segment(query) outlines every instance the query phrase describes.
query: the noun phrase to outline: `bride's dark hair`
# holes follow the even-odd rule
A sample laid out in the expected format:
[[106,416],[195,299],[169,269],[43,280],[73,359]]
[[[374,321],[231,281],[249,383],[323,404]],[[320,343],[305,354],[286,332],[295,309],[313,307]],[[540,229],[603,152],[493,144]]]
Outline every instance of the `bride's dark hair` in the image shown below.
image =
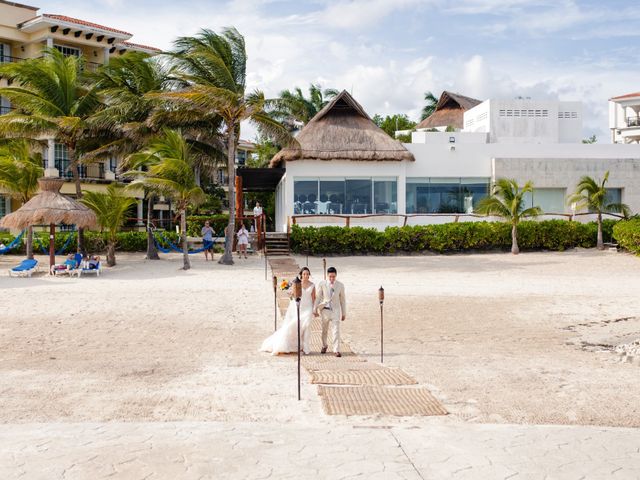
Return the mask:
[[304,271],[306,271],[310,274],[308,275],[311,276],[311,273],[308,267],[303,267],[300,271],[298,275],[299,278],[302,279],[302,275]]

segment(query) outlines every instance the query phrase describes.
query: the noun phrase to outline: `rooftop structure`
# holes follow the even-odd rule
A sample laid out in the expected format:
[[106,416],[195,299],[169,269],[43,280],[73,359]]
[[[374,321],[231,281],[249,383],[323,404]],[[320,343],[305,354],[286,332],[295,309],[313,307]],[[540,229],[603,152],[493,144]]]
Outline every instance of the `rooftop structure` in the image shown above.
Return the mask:
[[640,92],[635,92],[611,98],[609,101],[609,126],[612,133],[611,137],[612,143],[640,143]]
[[434,129],[443,131],[448,128],[452,128],[456,130],[462,129],[464,125],[463,117],[465,112],[477,106],[482,101],[456,93],[445,91],[441,94],[434,112],[415,127],[417,131]]

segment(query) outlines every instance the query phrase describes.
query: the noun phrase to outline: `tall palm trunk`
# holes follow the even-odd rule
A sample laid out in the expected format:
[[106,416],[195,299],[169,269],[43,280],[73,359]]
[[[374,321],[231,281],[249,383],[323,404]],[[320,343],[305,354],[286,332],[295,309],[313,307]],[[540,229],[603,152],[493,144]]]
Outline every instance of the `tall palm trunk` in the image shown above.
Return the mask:
[[187,235],[186,228],[186,209],[182,208],[180,211],[180,221],[181,237],[183,252],[183,269],[187,270],[191,268],[188,251]]
[[110,238],[108,242],[107,249],[107,253],[106,257],[107,263],[108,266],[112,267],[116,265],[116,261],[115,250],[116,242],[115,238]]
[[28,259],[32,259],[34,258],[33,247],[33,228],[31,225],[27,228],[26,249],[26,254]]
[[511,253],[515,255],[519,254],[519,249],[517,237],[517,224],[513,222],[512,227],[512,233],[511,231],[512,238],[512,242]]
[[[82,197],[81,181],[79,173],[79,165],[77,161],[76,156],[75,148],[67,144],[67,148],[69,160],[69,165],[72,171],[72,177],[75,185],[76,197],[77,200],[81,199]],[[84,228],[78,228],[77,251],[85,255],[86,253],[84,233]]]
[[148,207],[147,210],[147,248],[146,259],[151,260],[159,260],[159,255],[155,243],[151,226],[151,216],[153,195],[149,194],[147,198]]
[[235,136],[236,124],[228,125],[228,158],[227,162],[228,174],[228,190],[229,212],[229,221],[225,233],[225,251],[218,263],[228,265],[234,265],[232,253],[233,245],[233,241],[235,233],[235,213],[236,209],[235,200],[235,158],[236,140]]
[[599,210],[597,217],[597,249],[600,250],[604,250],[603,234],[602,229],[602,214]]

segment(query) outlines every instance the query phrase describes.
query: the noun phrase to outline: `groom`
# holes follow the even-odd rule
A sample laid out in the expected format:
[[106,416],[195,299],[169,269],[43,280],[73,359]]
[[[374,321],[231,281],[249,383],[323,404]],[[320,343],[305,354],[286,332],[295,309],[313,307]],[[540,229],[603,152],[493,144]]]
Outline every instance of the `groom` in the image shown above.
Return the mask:
[[333,350],[337,358],[341,357],[340,348],[340,322],[345,320],[346,316],[346,305],[344,284],[336,280],[337,275],[337,271],[335,267],[331,267],[327,269],[327,277],[329,278],[318,283],[316,294],[316,301],[315,310],[321,315],[322,329],[322,348],[321,353],[325,354],[328,348],[327,341],[327,336],[329,325],[331,323],[333,340]]

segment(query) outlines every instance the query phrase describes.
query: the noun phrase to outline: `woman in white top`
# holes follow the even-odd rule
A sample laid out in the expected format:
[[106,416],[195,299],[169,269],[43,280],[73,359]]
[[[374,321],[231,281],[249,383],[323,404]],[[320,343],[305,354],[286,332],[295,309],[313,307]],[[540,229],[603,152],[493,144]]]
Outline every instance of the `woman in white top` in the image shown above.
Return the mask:
[[247,246],[249,242],[249,233],[243,223],[242,223],[237,233],[239,259],[244,253],[244,258],[247,259]]

